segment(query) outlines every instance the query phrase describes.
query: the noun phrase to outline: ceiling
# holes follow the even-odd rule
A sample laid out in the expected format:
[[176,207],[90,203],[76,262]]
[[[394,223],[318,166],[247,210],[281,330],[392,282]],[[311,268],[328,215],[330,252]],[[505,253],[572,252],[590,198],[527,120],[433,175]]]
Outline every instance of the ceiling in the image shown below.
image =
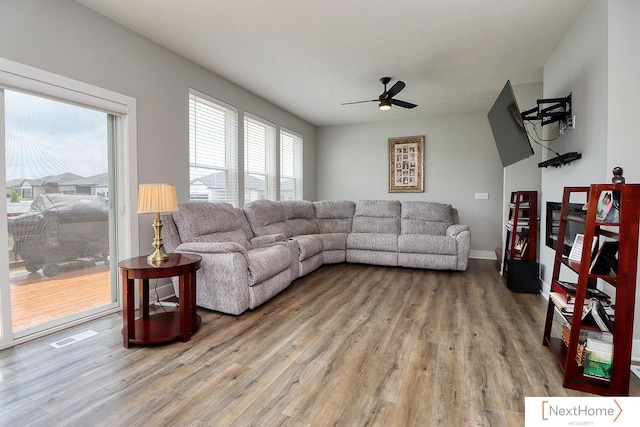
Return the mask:
[[[74,0],[81,4],[177,53],[315,125],[321,126],[419,117],[436,114],[470,111],[488,111],[507,79],[514,84],[541,82],[544,64],[588,0],[394,0],[329,0],[315,1],[293,0],[249,1],[227,0]],[[396,98],[420,105],[412,111],[394,106],[391,111],[379,111],[375,102],[342,106],[346,102],[376,99],[384,90],[379,78],[385,76],[405,81],[406,87]]]

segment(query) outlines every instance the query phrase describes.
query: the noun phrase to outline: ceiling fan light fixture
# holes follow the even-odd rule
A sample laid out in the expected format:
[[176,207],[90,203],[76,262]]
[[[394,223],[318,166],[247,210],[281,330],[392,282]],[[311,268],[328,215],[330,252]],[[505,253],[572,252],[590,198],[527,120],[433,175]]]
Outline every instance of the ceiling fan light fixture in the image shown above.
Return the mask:
[[379,110],[384,111],[390,110],[392,107],[391,102],[388,100],[381,100],[379,104]]

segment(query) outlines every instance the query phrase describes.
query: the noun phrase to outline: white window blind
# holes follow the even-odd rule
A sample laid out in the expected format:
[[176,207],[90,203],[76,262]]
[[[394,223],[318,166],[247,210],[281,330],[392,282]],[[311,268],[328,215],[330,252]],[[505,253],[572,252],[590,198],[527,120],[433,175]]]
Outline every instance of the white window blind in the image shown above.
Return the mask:
[[263,199],[276,200],[276,126],[256,117],[246,114],[244,122],[245,193],[245,203],[254,200]]
[[285,129],[281,129],[280,134],[280,200],[301,200],[303,197],[303,175],[302,171],[303,163],[303,138]]
[[189,151],[190,173],[190,201],[226,202],[238,207],[238,154],[237,137],[238,115],[236,109],[212,98],[194,91],[190,91],[189,110]]

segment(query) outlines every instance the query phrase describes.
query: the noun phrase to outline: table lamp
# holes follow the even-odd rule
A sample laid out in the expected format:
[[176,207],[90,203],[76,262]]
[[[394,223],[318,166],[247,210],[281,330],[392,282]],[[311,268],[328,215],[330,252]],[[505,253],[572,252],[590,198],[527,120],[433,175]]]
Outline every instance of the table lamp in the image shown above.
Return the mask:
[[174,185],[158,183],[151,184],[143,184],[139,185],[137,212],[138,214],[155,213],[156,215],[153,225],[155,232],[155,236],[153,243],[155,251],[146,258],[150,264],[157,265],[167,261],[169,257],[163,250],[163,241],[161,235],[163,223],[159,214],[178,211],[178,206],[176,190]]

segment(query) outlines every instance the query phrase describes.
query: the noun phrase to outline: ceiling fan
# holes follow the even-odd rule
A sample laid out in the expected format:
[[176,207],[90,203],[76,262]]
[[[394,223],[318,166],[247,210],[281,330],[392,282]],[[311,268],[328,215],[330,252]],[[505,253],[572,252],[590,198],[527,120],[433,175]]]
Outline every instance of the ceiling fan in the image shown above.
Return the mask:
[[379,102],[379,110],[387,110],[391,109],[392,105],[396,105],[400,107],[411,109],[418,106],[415,104],[400,100],[394,99],[392,98],[404,89],[406,85],[403,81],[397,81],[391,88],[387,90],[387,84],[391,81],[391,77],[383,77],[379,79],[384,86],[384,91],[377,99],[345,103],[340,105],[348,105],[369,102]]

